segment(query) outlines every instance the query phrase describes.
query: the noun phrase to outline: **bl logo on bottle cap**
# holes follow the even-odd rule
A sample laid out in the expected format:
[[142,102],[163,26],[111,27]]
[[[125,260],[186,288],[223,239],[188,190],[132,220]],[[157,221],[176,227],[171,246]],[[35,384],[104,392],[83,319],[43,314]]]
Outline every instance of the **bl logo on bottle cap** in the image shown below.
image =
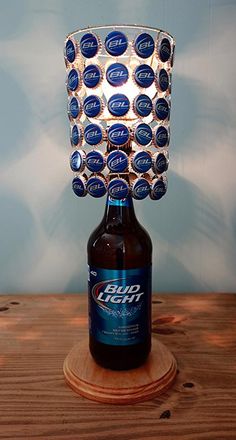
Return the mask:
[[120,173],[124,171],[128,168],[128,157],[126,153],[120,150],[110,152],[107,159],[107,165],[110,171],[117,173]]
[[130,106],[130,104],[129,100],[126,95],[118,93],[111,96],[108,102],[108,109],[111,114],[118,117],[120,116],[124,116],[129,110]]
[[163,126],[159,126],[161,127],[158,127],[155,133],[154,139],[155,141],[156,146],[163,148],[164,147],[168,144],[169,137],[168,130]]
[[112,198],[121,200],[127,197],[129,193],[129,186],[125,179],[119,178],[115,178],[111,180],[108,185],[108,193]]
[[166,70],[164,69],[159,69],[161,70],[157,71],[157,77],[156,75],[157,85],[158,89],[162,92],[166,92],[169,87],[169,76]]
[[101,100],[98,96],[94,95],[90,95],[85,98],[83,105],[84,112],[88,118],[93,118],[97,116],[100,115],[100,114],[102,110],[102,104]]
[[115,56],[119,56],[123,54],[126,50],[128,46],[128,42],[127,38],[122,32],[118,31],[111,31],[107,36],[105,42],[105,46],[106,50],[110,55]]
[[83,76],[83,80],[86,87],[90,88],[94,88],[98,86],[101,81],[102,77],[102,73],[100,67],[96,65],[92,64],[91,64],[84,69]]
[[135,171],[139,173],[144,173],[148,171],[151,167],[152,163],[152,160],[150,154],[146,151],[139,151],[135,153],[132,159],[132,167],[134,170]]
[[134,140],[141,146],[147,146],[152,140],[152,131],[151,127],[148,124],[142,123],[138,125],[137,125],[134,132]]
[[163,38],[160,43],[159,46],[158,50],[159,58],[160,58],[162,62],[164,62],[168,61],[171,55],[171,47],[170,42],[167,38]]
[[67,85],[68,91],[74,92],[74,91],[78,90],[78,89],[80,85],[80,76],[79,71],[75,69],[71,69],[68,74]]
[[95,56],[97,54],[99,47],[99,43],[98,39],[95,34],[91,33],[87,33],[81,38],[80,43],[80,49],[83,56],[87,58],[91,58]]
[[106,192],[106,184],[105,179],[99,176],[93,176],[89,178],[87,182],[87,190],[89,194],[93,197],[98,198],[104,196],[104,195]]
[[77,150],[73,152],[70,158],[70,164],[72,171],[76,172],[80,172],[84,169],[85,165],[84,158],[85,160],[85,155],[83,151],[79,151]]
[[72,126],[71,131],[71,142],[72,146],[77,146],[81,143],[82,139],[82,132],[81,128],[77,125],[76,124]]
[[79,197],[84,197],[86,194],[86,185],[85,180],[82,176],[80,177],[75,177],[72,182],[72,188],[75,194]]
[[108,130],[108,139],[110,143],[116,146],[120,146],[124,145],[128,142],[130,135],[129,130],[125,125],[120,123],[116,123],[116,124],[111,125]]
[[92,124],[87,125],[84,131],[84,137],[86,142],[90,145],[97,145],[101,143],[103,139],[103,133],[102,129],[99,125],[90,123]]
[[161,179],[155,179],[151,186],[151,188],[150,197],[154,200],[158,200],[162,198],[165,194],[167,190],[167,187],[164,181],[160,178]]
[[69,63],[73,63],[76,57],[77,53],[77,48],[76,44],[72,39],[68,39],[65,46],[65,56],[67,60]]
[[166,156],[162,153],[157,153],[154,157],[154,161],[153,166],[154,172],[158,173],[156,174],[161,174],[166,171],[167,171],[168,167],[168,160]]
[[162,98],[160,98],[156,100],[155,105],[155,114],[156,118],[160,120],[164,120],[168,118],[169,116],[169,105],[166,99]]
[[134,112],[139,116],[144,117],[150,116],[149,115],[152,111],[153,107],[152,105],[152,101],[149,96],[148,96],[144,94],[139,94],[135,99],[133,104],[133,108]]
[[137,67],[136,68],[134,72],[134,78],[136,82],[139,86],[143,88],[147,88],[151,86],[154,80],[154,72],[152,68],[148,65],[144,64],[142,64]]
[[150,191],[150,185],[148,181],[144,178],[136,178],[132,185],[132,195],[135,199],[140,200],[141,200],[147,197]]
[[150,35],[146,33],[141,33],[143,34],[138,35],[136,39],[135,38],[134,47],[135,51],[139,57],[143,58],[147,58],[151,56],[153,54],[154,50],[154,41],[151,35]]
[[69,97],[68,106],[68,117],[71,119],[77,119],[81,112],[81,105],[79,100],[77,97],[71,96],[73,97]]
[[128,81],[129,73],[127,68],[124,64],[118,63],[112,63],[108,68],[106,72],[106,76],[107,80],[112,86],[116,87],[121,86]]
[[104,156],[102,152],[97,150],[93,150],[93,151],[88,152],[86,158],[86,165],[89,170],[93,172],[98,172],[102,171],[105,165],[105,161]]

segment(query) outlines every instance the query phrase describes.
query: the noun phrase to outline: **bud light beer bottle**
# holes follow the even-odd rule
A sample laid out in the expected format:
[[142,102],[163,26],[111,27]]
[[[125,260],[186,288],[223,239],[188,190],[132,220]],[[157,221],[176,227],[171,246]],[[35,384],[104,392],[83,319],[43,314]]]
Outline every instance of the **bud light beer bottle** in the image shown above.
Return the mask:
[[148,234],[138,221],[135,215],[132,198],[130,194],[123,199],[113,198],[108,194],[104,217],[99,225],[91,235],[88,242],[89,288],[89,319],[90,351],[96,362],[103,367],[115,370],[126,370],[138,367],[144,363],[151,349],[151,278],[152,244]]

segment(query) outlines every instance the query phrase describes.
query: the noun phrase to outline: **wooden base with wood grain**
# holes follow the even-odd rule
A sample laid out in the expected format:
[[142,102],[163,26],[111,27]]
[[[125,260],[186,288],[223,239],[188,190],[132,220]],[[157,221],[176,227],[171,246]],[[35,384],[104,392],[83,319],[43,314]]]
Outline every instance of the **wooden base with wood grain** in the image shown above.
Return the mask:
[[103,368],[97,365],[90,354],[88,340],[84,340],[73,347],[65,360],[63,369],[66,380],[70,387],[76,392],[89,399],[104,403],[123,404],[131,404],[148,400],[154,398],[168,389],[173,384],[177,371],[176,360],[166,346],[157,340],[153,339],[152,344],[152,350],[145,364],[141,367],[125,371],[114,371]]

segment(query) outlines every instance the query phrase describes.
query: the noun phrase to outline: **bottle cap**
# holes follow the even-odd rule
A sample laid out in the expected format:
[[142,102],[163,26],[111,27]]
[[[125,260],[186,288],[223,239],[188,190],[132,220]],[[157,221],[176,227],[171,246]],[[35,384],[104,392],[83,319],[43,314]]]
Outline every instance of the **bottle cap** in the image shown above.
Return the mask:
[[119,93],[118,93],[111,96],[108,102],[108,109],[111,114],[118,117],[123,116],[129,111],[130,105],[129,99],[128,99],[126,95]]
[[91,123],[85,127],[84,134],[85,141],[90,145],[96,145],[100,144],[103,140],[103,130],[101,126],[100,125]]
[[159,120],[164,120],[168,118],[170,112],[169,105],[166,99],[162,98],[158,98],[155,102],[154,109],[154,117],[155,117]]
[[75,177],[72,182],[72,188],[75,194],[79,197],[83,197],[85,196],[87,192],[86,191],[86,179],[82,176],[78,176],[80,177]]
[[69,92],[73,92],[78,90],[81,85],[80,77],[80,73],[78,69],[74,69],[74,68],[69,71],[67,79],[67,88]]
[[104,195],[106,192],[106,182],[104,177],[102,176],[92,176],[88,179],[87,183],[86,188],[87,186],[87,192],[93,197],[98,198],[104,196]]
[[68,108],[67,110],[69,119],[71,120],[76,119],[80,116],[82,112],[82,108],[80,100],[77,97],[73,96],[69,96],[68,103]]
[[135,152],[132,158],[131,164],[133,169],[137,172],[140,173],[144,173],[148,171],[151,167],[152,163],[152,160],[150,155],[147,151],[141,150],[143,151],[139,151]]
[[80,49],[83,56],[87,58],[91,58],[95,56],[97,53],[99,49],[100,43],[98,37],[93,33],[87,33],[85,34],[84,34],[80,41]]
[[126,83],[129,77],[129,73],[127,68],[124,64],[118,63],[112,63],[107,69],[106,74],[106,78],[109,83],[113,86],[117,87],[121,86],[125,83]]
[[164,69],[158,69],[156,73],[156,81],[157,87],[160,92],[166,92],[169,87],[169,82],[170,84],[169,77],[169,76],[166,70]]
[[164,182],[162,178],[156,178],[152,180],[151,187],[150,198],[154,200],[158,200],[162,198],[165,194],[167,190],[167,187],[166,182]]
[[129,193],[129,186],[126,180],[122,178],[121,178],[116,177],[111,180],[110,181],[108,185],[108,193],[112,198],[121,200],[127,197]]
[[144,178],[142,177],[138,177],[140,178],[136,178],[131,184],[131,193],[134,199],[141,200],[147,197],[150,192],[150,185],[148,181]]
[[154,135],[154,141],[156,146],[162,148],[168,145],[169,139],[169,134],[167,128],[163,126],[159,126],[155,132]]
[[112,145],[119,146],[125,145],[128,141],[130,136],[129,130],[126,126],[126,125],[120,123],[116,123],[116,124],[111,125],[108,130],[108,140]]
[[103,104],[101,98],[95,95],[90,95],[86,97],[83,103],[83,108],[85,115],[89,118],[94,118],[98,116],[102,113],[103,109]]
[[154,51],[154,45],[155,47],[154,41],[151,35],[147,33],[141,33],[143,34],[139,34],[136,38],[133,45],[135,51],[138,56],[142,58],[147,58],[151,56]]
[[93,150],[89,152],[88,151],[86,158],[86,165],[88,169],[92,172],[99,172],[103,170],[105,166],[105,159],[104,155],[101,151],[97,150]]
[[161,61],[164,62],[168,61],[170,59],[171,53],[171,46],[170,42],[168,38],[162,38],[158,43],[158,55]]
[[162,174],[163,172],[167,171],[169,163],[169,161],[165,154],[161,152],[158,152],[153,155],[153,171],[158,174]]
[[82,141],[82,127],[77,124],[75,124],[71,126],[71,135],[70,137],[72,147],[80,145]]
[[120,173],[125,171],[128,167],[128,158],[127,154],[123,151],[119,150],[115,150],[110,153],[109,154],[107,158],[107,165],[110,171],[116,173]]
[[119,31],[115,30],[115,31],[110,32],[107,36],[105,40],[105,48],[108,53],[113,56],[119,56],[123,54],[127,49],[128,45],[128,41],[126,35]]
[[65,48],[64,52],[65,58],[69,63],[73,63],[76,57],[78,50],[77,44],[75,40],[72,38],[71,38],[66,41]]
[[96,88],[100,83],[102,79],[102,71],[100,67],[94,64],[90,64],[84,69],[83,74],[83,81],[86,87],[91,88]]
[[150,144],[152,140],[152,130],[150,126],[148,124],[144,123],[141,123],[137,125],[134,130],[134,140],[138,145],[142,146],[146,146]]
[[152,111],[153,110],[152,101],[149,96],[148,96],[144,94],[140,94],[134,99],[133,104],[133,109],[134,113],[138,116],[145,117],[149,116],[149,115]]
[[142,88],[147,88],[151,86],[154,80],[154,72],[152,68],[148,65],[144,64],[141,64],[135,68],[133,75],[133,77],[136,83]]
[[70,166],[73,172],[82,172],[85,167],[85,160],[86,156],[83,150],[76,150],[71,154],[70,161]]

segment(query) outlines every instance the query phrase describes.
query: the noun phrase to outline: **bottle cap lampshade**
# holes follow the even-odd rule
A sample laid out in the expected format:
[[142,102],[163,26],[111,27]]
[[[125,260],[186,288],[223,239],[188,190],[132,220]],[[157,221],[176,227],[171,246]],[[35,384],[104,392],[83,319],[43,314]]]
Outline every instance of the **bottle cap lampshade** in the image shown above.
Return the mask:
[[70,154],[70,165],[74,176],[72,186],[74,192],[79,198],[88,194],[94,197],[101,197],[108,192],[112,198],[123,199],[130,193],[136,200],[141,200],[148,196],[153,200],[158,200],[166,193],[167,185],[166,173],[169,162],[170,131],[169,127],[171,100],[172,72],[175,42],[171,35],[159,29],[133,25],[115,25],[111,26],[101,26],[79,30],[70,34],[65,41],[64,55],[66,67],[66,83],[68,94],[68,105],[67,110],[70,123],[70,138],[72,150]]

